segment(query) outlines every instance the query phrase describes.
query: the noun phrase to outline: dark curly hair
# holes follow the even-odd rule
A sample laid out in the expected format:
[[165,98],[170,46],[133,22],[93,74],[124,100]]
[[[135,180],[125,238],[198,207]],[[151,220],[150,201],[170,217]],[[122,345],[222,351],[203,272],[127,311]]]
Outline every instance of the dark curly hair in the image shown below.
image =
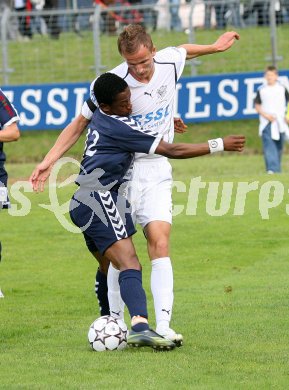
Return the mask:
[[125,90],[128,86],[125,80],[118,76],[112,73],[107,72],[103,74],[97,78],[94,84],[94,89],[93,87],[94,94],[99,105],[103,103],[104,104],[111,105],[114,101],[117,95]]

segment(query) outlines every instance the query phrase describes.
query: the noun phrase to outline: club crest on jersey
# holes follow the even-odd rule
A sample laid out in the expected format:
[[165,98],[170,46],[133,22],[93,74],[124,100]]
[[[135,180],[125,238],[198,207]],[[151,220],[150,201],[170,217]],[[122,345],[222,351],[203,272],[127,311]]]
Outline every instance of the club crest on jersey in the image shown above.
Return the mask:
[[167,91],[167,85],[163,85],[156,91],[157,95],[157,96],[159,100],[163,100],[165,95],[166,95]]

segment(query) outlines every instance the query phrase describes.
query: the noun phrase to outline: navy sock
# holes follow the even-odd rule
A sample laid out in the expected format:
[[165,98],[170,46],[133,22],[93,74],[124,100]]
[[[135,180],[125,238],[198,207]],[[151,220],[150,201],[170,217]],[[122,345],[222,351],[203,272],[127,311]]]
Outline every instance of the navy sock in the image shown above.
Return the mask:
[[100,311],[101,316],[108,315],[110,315],[109,303],[107,293],[108,290],[107,285],[107,276],[98,269],[96,274],[95,285],[95,293],[98,300]]
[[[148,318],[146,298],[145,292],[142,286],[142,275],[141,271],[136,270],[132,269],[127,269],[127,270],[120,272],[119,279],[120,288],[121,296],[123,300],[128,308],[131,318],[135,316],[139,316],[143,317]],[[149,328],[148,324],[142,323],[134,325],[133,330],[139,331],[144,330]]]

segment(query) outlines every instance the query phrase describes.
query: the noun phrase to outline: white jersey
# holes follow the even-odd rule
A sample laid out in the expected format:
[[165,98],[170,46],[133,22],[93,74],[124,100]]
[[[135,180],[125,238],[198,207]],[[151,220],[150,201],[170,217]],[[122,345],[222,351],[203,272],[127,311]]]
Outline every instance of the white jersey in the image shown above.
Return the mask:
[[[168,47],[156,53],[154,57],[154,73],[149,83],[143,83],[136,80],[129,74],[126,62],[121,64],[112,70],[110,72],[118,75],[126,81],[131,91],[132,113],[133,118],[145,129],[152,130],[162,135],[163,139],[167,142],[173,142],[174,134],[174,103],[176,84],[182,74],[184,67],[187,53],[184,48]],[[82,115],[88,119],[91,119],[93,113],[86,102],[85,102],[82,108]],[[136,160],[160,158],[162,156],[156,155],[137,154],[136,153]],[[90,98],[93,103],[97,105],[95,97],[93,92],[94,80],[91,85],[90,92]]]

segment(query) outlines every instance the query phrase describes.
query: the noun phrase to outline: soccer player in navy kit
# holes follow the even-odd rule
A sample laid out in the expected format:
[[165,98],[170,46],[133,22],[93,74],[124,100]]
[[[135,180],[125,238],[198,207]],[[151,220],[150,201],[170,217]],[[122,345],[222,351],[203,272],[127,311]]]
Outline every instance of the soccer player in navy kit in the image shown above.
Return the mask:
[[[9,202],[7,186],[8,176],[7,172],[4,166],[6,160],[6,156],[3,149],[3,143],[8,142],[17,141],[20,136],[20,132],[17,123],[19,119],[17,112],[13,105],[9,101],[0,88],[0,212],[2,208],[8,208],[10,204]],[[1,259],[1,243],[0,241],[0,261]]]
[[[161,135],[151,130],[144,130],[134,119],[129,117],[132,108],[130,100],[130,91],[126,82],[116,74],[106,73],[99,77],[94,84],[94,91],[99,107],[95,110],[88,130],[86,146],[79,175],[76,180],[79,186],[71,201],[70,208],[71,219],[82,230],[89,251],[96,255],[100,262],[103,255],[111,261],[120,272],[119,281],[121,296],[130,313],[132,329],[129,334],[128,344],[134,346],[150,346],[157,349],[172,349],[176,346],[174,342],[161,336],[149,328],[145,293],[142,286],[141,266],[137,257],[132,240],[132,236],[135,232],[129,205],[123,194],[126,182],[130,179],[129,175],[135,152],[151,154],[156,153],[171,158],[191,158],[211,153],[215,150],[242,151],[244,146],[245,138],[241,136],[229,136],[223,139],[212,140],[202,144],[171,144],[164,141]],[[42,189],[42,180],[36,168],[31,178],[34,190]]]

